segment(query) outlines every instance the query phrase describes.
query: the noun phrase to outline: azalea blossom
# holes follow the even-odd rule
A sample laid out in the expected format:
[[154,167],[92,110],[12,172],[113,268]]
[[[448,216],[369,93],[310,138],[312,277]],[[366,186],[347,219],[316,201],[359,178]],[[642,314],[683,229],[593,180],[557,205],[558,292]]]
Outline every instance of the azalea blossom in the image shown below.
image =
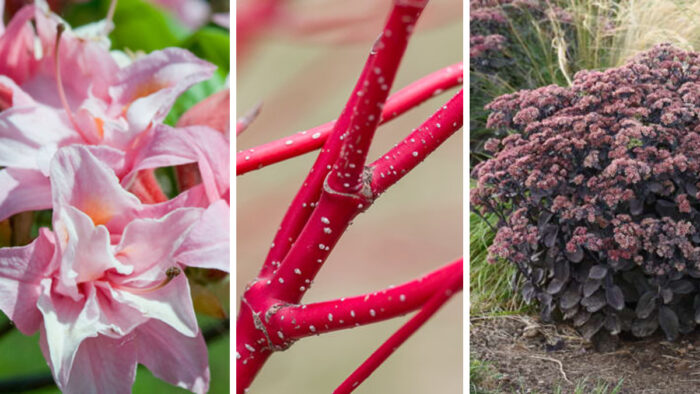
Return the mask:
[[166,117],[177,97],[194,84],[207,79],[214,73],[215,66],[197,58],[186,50],[170,48],[146,55],[121,68],[102,40],[83,39],[67,28],[61,19],[38,6],[27,6],[16,14],[0,38],[0,163],[6,169],[0,170],[0,221],[18,212],[51,208],[48,175],[48,164],[59,147],[75,144],[98,145],[112,148],[125,153],[124,171],[128,170],[130,160],[140,146],[139,141]]
[[[183,206],[182,198],[155,205],[142,204],[139,199],[122,188],[114,171],[85,147],[76,146],[59,149],[50,166],[54,230],[41,229],[39,237],[28,246],[0,249],[0,307],[25,335],[41,331],[41,345],[59,387],[66,392],[129,392],[134,379],[137,363],[143,363],[159,378],[195,392],[206,392],[209,376],[206,347],[196,322],[187,279],[183,273],[185,267],[177,256],[194,224],[200,222],[204,209]],[[226,266],[214,267],[227,270]]]

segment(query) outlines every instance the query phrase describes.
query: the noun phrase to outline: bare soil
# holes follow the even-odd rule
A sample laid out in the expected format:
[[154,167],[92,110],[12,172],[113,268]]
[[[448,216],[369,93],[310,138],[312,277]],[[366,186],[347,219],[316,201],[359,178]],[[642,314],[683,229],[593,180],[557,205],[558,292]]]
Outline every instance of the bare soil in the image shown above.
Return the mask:
[[612,389],[623,379],[620,393],[648,394],[652,393],[677,394],[700,393],[700,331],[684,336],[672,343],[663,340],[661,335],[643,339],[621,337],[612,351],[600,352],[593,348],[592,344],[580,337],[572,327],[565,325],[543,325],[536,318],[528,316],[501,316],[497,317],[472,317],[471,322],[470,352],[472,359],[486,361],[492,371],[487,379],[481,382],[480,388],[497,393],[573,393],[576,387],[584,393],[589,393],[606,382]]

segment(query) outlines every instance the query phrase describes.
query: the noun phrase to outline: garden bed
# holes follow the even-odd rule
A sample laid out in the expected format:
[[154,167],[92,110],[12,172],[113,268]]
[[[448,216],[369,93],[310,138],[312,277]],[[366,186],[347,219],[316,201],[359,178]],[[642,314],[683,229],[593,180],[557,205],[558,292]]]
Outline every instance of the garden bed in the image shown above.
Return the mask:
[[692,393],[700,387],[700,331],[682,337],[674,342],[664,341],[662,333],[643,339],[622,336],[612,351],[598,352],[569,325],[543,325],[537,318],[523,315],[471,317],[470,357],[479,363],[478,389],[472,386],[471,393],[567,393],[574,392],[589,393],[593,392],[642,393]]

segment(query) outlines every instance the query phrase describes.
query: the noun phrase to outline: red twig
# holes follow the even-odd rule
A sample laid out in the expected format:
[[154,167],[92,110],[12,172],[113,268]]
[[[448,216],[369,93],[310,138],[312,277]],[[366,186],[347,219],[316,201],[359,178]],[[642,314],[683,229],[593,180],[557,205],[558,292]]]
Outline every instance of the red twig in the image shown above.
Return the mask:
[[419,308],[437,291],[443,288],[445,283],[454,277],[463,275],[462,258],[418,279],[393,287],[379,291],[357,296],[303,305],[285,305],[274,309],[266,318],[266,324],[272,340],[275,345],[284,348],[291,344],[290,342],[304,337],[376,322],[403,315]]
[[[246,173],[321,148],[333,130],[336,121],[331,121],[308,130],[252,148],[237,153],[236,160],[236,170],[238,176]],[[425,101],[446,90],[461,84],[463,79],[463,63],[459,63],[443,68],[424,77],[414,82],[393,94],[388,98],[382,112],[380,124],[388,122]]]
[[388,152],[370,165],[372,169],[371,187],[372,193],[376,196],[384,192],[387,188],[395,183],[416,166],[445,141],[449,137],[463,126],[463,89],[459,92],[419,127]]
[[[357,159],[363,160],[367,150],[357,146],[351,153],[347,147],[344,154],[340,149],[361,137],[359,130],[367,135],[361,144],[367,144],[376,129],[379,114],[374,115],[375,119],[369,120],[371,106],[376,108],[375,112],[380,111],[393,81],[393,77],[407,45],[409,36],[418,16],[425,5],[404,5],[396,1],[393,6],[383,32],[375,43],[359,79],[346,105],[334,126],[332,136],[328,139],[301,188],[295,197],[280,226],[261,271],[260,277],[268,275],[283,261],[305,225],[309,220],[314,207],[319,199],[327,176],[340,156],[344,156],[344,166],[357,165]],[[348,179],[358,179],[364,162],[351,172],[345,171],[335,172],[344,176],[349,173]],[[379,83],[379,76],[375,74],[375,64],[379,66],[384,79]],[[348,182],[340,182],[342,190],[349,190],[343,185]],[[363,117],[357,117],[358,105]],[[352,138],[345,135],[352,129]],[[349,155],[362,156],[350,159]],[[362,202],[355,202],[356,207]],[[367,91],[368,86],[373,88]],[[381,88],[386,85],[386,90]]]
[[[450,279],[444,287],[433,295],[425,304],[419,312],[406,323],[385,342],[333,392],[336,394],[343,394],[352,392],[361,383],[365,380],[403,343],[430,318],[433,314],[437,312],[451,296],[462,289],[463,285],[463,275],[461,271],[460,274]],[[460,268],[462,259],[460,259]]]
[[[346,105],[332,128],[314,165],[286,213],[260,274],[246,289],[242,297],[237,324],[237,392],[241,393],[249,386],[272,352],[286,348],[296,339],[316,333],[345,328],[355,324],[365,324],[406,313],[430,302],[432,295],[453,277],[462,275],[461,260],[435,272],[422,280],[410,282],[397,288],[353,298],[303,306],[296,305],[301,299],[331,251],[355,216],[366,209],[376,198],[375,190],[383,191],[401,177],[395,177],[392,182],[373,187],[371,167],[365,167],[367,152],[383,112],[383,107],[414,25],[427,1],[394,0],[392,10],[382,33],[375,43],[356,85]],[[457,118],[455,113],[457,106],[461,115],[461,92],[412,135],[431,140],[421,150],[423,158],[461,126],[461,117]],[[386,113],[390,118],[422,101],[427,90],[431,95],[436,91],[423,86],[406,94],[397,106]],[[405,150],[390,150],[390,158],[401,174],[410,171],[421,160],[404,160]],[[445,130],[437,122],[448,121],[453,125]],[[461,82],[461,66],[452,84]],[[420,316],[433,314],[428,310]],[[295,145],[293,141],[284,145]]]

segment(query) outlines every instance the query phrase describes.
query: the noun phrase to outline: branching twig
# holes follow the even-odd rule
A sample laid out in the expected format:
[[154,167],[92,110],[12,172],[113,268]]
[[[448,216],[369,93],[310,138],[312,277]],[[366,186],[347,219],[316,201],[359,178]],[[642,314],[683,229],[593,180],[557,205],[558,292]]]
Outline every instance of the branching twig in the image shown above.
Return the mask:
[[379,291],[357,296],[303,305],[287,305],[275,310],[266,323],[273,334],[271,338],[279,346],[284,347],[286,342],[313,335],[372,323],[403,315],[421,307],[439,290],[443,287],[446,282],[462,273],[462,258],[418,279],[403,284]]
[[[305,131],[258,146],[238,152],[236,156],[236,174],[239,175],[307,153],[320,148],[330,135],[336,122],[332,121]],[[463,63],[459,63],[443,68],[424,77],[408,85],[395,93],[388,98],[382,112],[380,125],[392,120],[434,96],[446,90],[461,84],[463,77]]]
[[366,379],[404,342],[431,317],[434,313],[438,311],[451,296],[462,289],[463,283],[463,277],[462,272],[457,276],[451,278],[443,288],[432,296],[418,313],[406,323],[385,342],[333,392],[339,394],[350,393],[362,382]]
[[448,138],[463,126],[463,90],[460,90],[457,94],[420,126],[388,152],[370,165],[372,169],[371,187],[374,195],[379,195],[414,168]]

